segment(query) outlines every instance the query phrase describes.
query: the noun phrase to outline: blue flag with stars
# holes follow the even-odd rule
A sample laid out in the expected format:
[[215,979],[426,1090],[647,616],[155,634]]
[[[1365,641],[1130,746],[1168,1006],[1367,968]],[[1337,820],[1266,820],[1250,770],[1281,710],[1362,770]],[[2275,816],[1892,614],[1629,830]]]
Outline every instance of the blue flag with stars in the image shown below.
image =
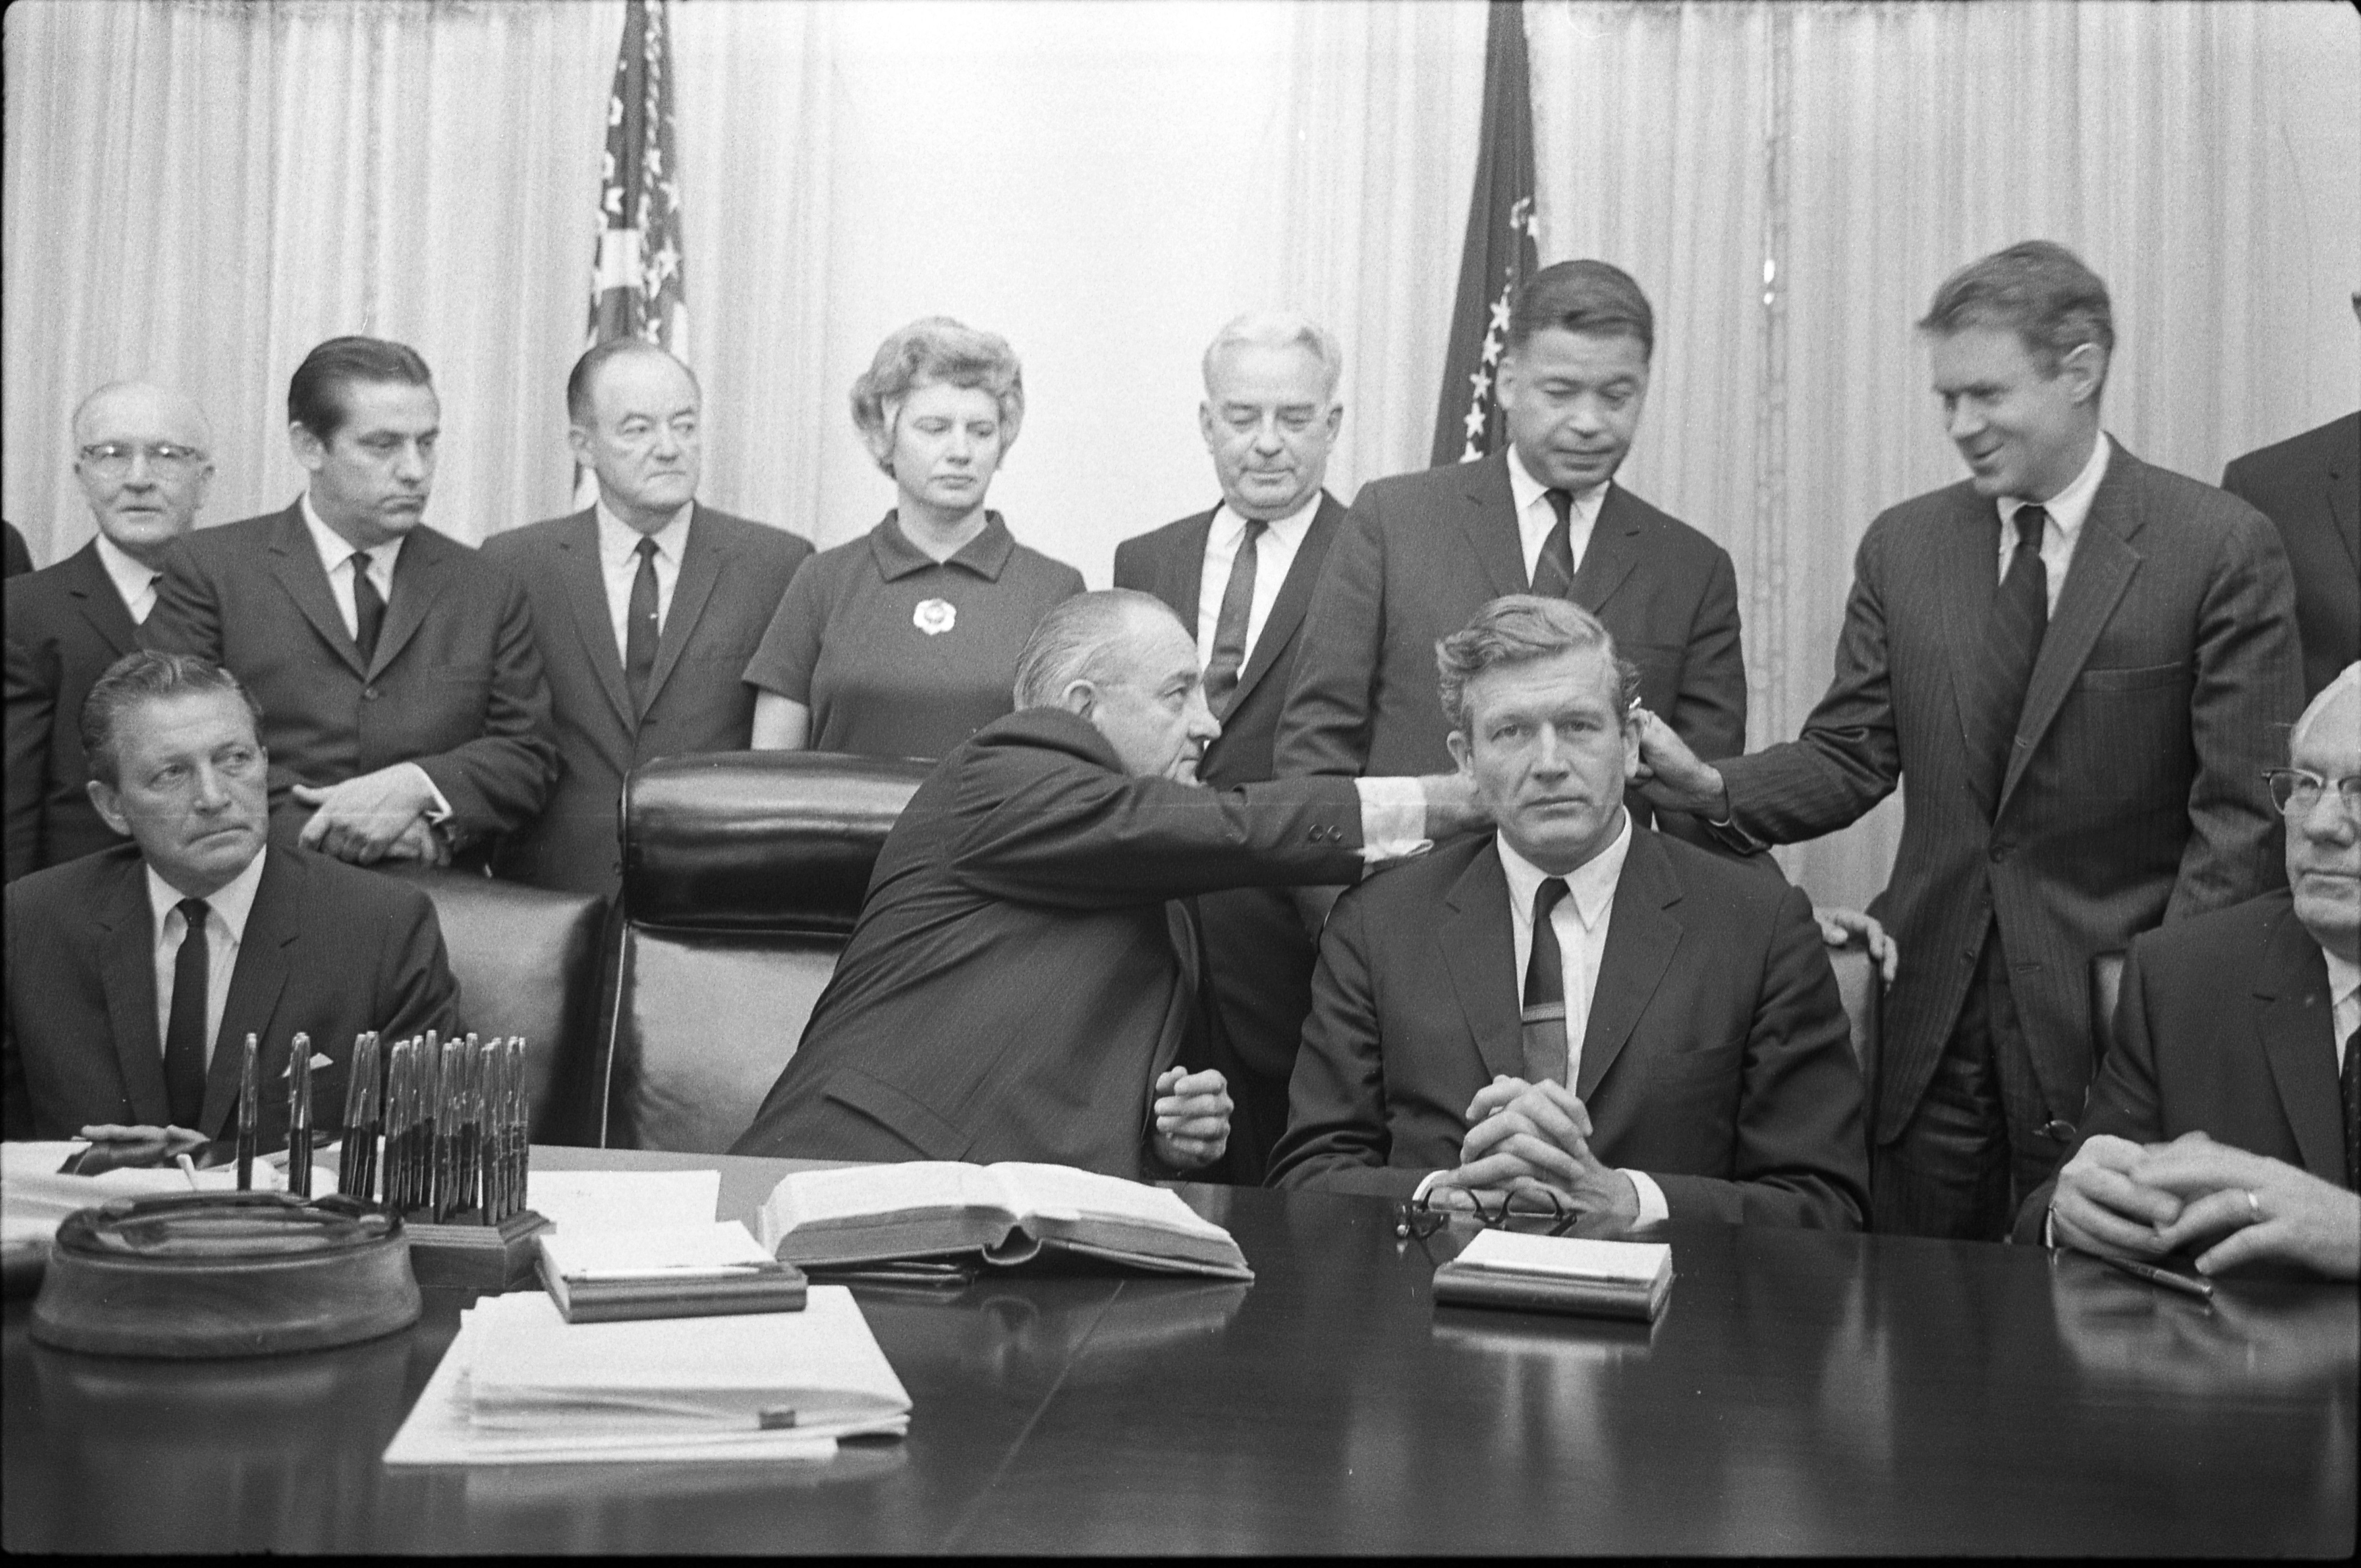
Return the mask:
[[1489,11],[1479,152],[1439,403],[1432,463],[1437,466],[1479,459],[1499,449],[1507,437],[1494,379],[1506,342],[1510,305],[1518,287],[1538,269],[1534,211],[1535,161],[1527,48],[1520,0],[1493,0]]

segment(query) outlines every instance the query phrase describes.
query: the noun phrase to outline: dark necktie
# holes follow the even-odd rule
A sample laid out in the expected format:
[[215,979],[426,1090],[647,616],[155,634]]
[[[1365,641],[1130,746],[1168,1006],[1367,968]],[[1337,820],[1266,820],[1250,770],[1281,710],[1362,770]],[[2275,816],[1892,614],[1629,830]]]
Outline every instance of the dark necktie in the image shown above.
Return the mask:
[[357,551],[351,556],[357,629],[356,642],[365,664],[373,661],[385,614],[385,603],[369,575],[371,558],[368,553]]
[[2020,507],[2014,521],[2018,542],[1987,616],[1982,652],[1969,709],[1969,780],[1990,818],[1995,817],[2025,699],[2045,632],[2048,609],[2046,569],[2039,552],[2047,512],[2039,506]]
[[1258,541],[1269,525],[1264,521],[1247,519],[1228,577],[1217,616],[1214,642],[1203,680],[1208,704],[1216,718],[1224,717],[1235,694],[1247,652],[1248,635],[1257,563]]
[[1555,522],[1544,539],[1532,576],[1532,592],[1542,597],[1569,598],[1576,568],[1571,544],[1572,496],[1566,489],[1553,488],[1543,493],[1555,513]]
[[2361,1190],[2361,1029],[2356,1029],[2345,1041],[2341,1077],[2341,1091],[2344,1127],[2346,1185]]
[[1554,907],[1569,892],[1565,880],[1554,877],[1543,880],[1535,894],[1532,921],[1532,938],[1523,992],[1522,1041],[1527,1080],[1533,1083],[1551,1080],[1568,1085],[1568,1036],[1562,955],[1551,918]]
[[164,1046],[165,1076],[171,1124],[196,1130],[202,1115],[206,1073],[205,1040],[209,977],[207,929],[208,903],[199,899],[184,899],[177,906],[187,926],[176,959]]
[[654,667],[659,632],[659,597],[654,561],[659,548],[653,539],[642,537],[635,548],[640,560],[631,591],[627,613],[624,670],[634,715],[643,707],[648,685]]

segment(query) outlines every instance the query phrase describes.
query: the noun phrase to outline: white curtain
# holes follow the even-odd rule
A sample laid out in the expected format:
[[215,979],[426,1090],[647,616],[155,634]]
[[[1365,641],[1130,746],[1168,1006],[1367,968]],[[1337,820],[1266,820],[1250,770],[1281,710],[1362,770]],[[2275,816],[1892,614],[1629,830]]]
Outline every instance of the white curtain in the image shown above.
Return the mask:
[[[1825,683],[1855,542],[1880,508],[1954,477],[1910,324],[1949,269],[2010,240],[2042,234],[2076,247],[2112,285],[2121,336],[2107,422],[2141,455],[2210,480],[2230,455],[2351,409],[2360,353],[2346,295],[2361,279],[2361,22],[2337,4],[1702,4],[1529,2],[1543,259],[1597,254],[1634,272],[1660,314],[1654,386],[1626,480],[1731,549],[1743,591],[1754,742],[1791,736]],[[1195,419],[1201,346],[1236,311],[1286,305],[1326,321],[1345,340],[1346,422],[1331,474],[1337,493],[1425,461],[1475,158],[1486,15],[1474,0],[975,4],[679,0],[673,10],[692,357],[708,391],[707,499],[832,544],[869,527],[891,494],[852,437],[845,392],[886,331],[939,311],[1006,334],[1025,360],[1032,409],[994,497],[1021,537],[1105,583],[1115,543],[1213,499]],[[29,0],[6,10],[5,161],[0,192],[0,505],[49,561],[92,532],[69,471],[71,409],[101,381],[137,375],[190,390],[213,414],[219,473],[206,521],[285,505],[300,481],[283,438],[285,379],[312,343],[362,330],[411,341],[435,368],[446,425],[432,521],[471,541],[567,506],[561,382],[582,341],[604,107],[620,31],[620,0]],[[1852,831],[1785,854],[1821,898],[1861,902],[1882,883],[1896,821],[1892,803]]]

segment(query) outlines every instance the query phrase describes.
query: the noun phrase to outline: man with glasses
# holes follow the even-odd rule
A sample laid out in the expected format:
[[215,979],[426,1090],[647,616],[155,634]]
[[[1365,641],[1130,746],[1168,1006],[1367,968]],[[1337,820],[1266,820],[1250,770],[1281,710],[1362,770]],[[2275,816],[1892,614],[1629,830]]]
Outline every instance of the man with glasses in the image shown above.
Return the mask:
[[349,335],[315,346],[289,384],[290,445],[310,481],[287,510],[190,535],[167,554],[149,641],[160,650],[195,653],[224,665],[255,696],[266,716],[273,839],[366,865],[386,860],[482,864],[498,837],[520,828],[542,807],[554,764],[547,688],[523,588],[506,568],[423,523],[434,471],[441,411],[424,361],[406,345]]
[[2054,1186],[2033,1195],[2019,1220],[2020,1238],[2038,1238],[2046,1212],[2053,1242],[2103,1255],[2148,1262],[2188,1251],[2204,1274],[2259,1261],[2290,1264],[2346,1280],[2361,1271],[2361,663],[2347,664],[2306,708],[2290,736],[2290,764],[2266,775],[2285,820],[2288,888],[2137,938],[2129,948],[2113,1042],[2083,1114],[2082,1139]]
[[640,762],[684,752],[745,751],[751,740],[756,691],[741,679],[796,569],[814,551],[800,536],[729,515],[697,501],[702,439],[700,388],[690,369],[661,347],[629,336],[596,345],[581,356],[566,382],[569,437],[577,463],[596,476],[598,499],[586,510],[492,537],[483,554],[513,568],[532,600],[537,639],[551,686],[560,772],[545,811],[501,850],[499,873],[539,886],[610,895],[620,887],[619,801],[624,776]]
[[210,429],[200,408],[181,393],[141,382],[111,382],[90,394],[73,414],[74,470],[98,533],[85,547],[50,567],[8,581],[5,587],[5,880],[112,846],[117,841],[86,795],[88,769],[79,733],[82,702],[101,674],[117,659],[142,647],[165,551],[192,527],[213,477]]

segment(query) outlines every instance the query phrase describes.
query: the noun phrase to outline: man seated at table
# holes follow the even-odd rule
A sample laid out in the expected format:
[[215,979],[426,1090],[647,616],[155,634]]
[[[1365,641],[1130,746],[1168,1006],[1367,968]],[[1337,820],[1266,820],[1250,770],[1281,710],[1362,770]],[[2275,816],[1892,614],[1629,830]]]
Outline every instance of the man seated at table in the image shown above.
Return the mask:
[[859,922],[794,1056],[733,1154],[870,1160],[1043,1160],[1136,1179],[1199,1168],[1224,1153],[1231,1106],[1221,1074],[1175,1065],[1202,1050],[1192,916],[1180,902],[1216,888],[1352,881],[1366,862],[1418,850],[1422,835],[1475,826],[1468,791],[1454,780],[1304,778],[1213,790],[1197,786],[1195,766],[1220,728],[1208,710],[1193,637],[1167,606],[1144,593],[1118,590],[1081,595],[1051,609],[1016,663],[1014,714],[990,724],[944,759],[902,813],[880,853]]
[[263,1148],[284,1145],[290,1041],[299,1030],[334,1064],[314,1073],[315,1120],[333,1126],[341,1119],[346,1068],[356,1034],[375,1028],[392,1037],[455,1027],[457,993],[432,905],[420,890],[295,847],[268,847],[268,762],[254,700],[226,671],[197,656],[139,651],[118,661],[93,685],[82,716],[92,801],[107,826],[132,841],[27,875],[5,887],[5,1005],[0,1067],[6,1137],[60,1139],[77,1135],[189,1145],[231,1131],[245,1036],[258,1036]]
[[1493,600],[1437,648],[1450,750],[1499,831],[1461,840],[1344,894],[1324,932],[1312,1011],[1291,1085],[1290,1128],[1273,1155],[1273,1184],[1466,1203],[1468,1192],[1542,1195],[1632,1225],[1670,1216],[1854,1230],[1867,1210],[1861,1083],[1839,994],[1808,899],[1766,864],[1732,862],[1635,824],[1622,802],[1639,757],[1630,672],[1598,619],[1564,599],[1516,594]]
[[2290,734],[2290,766],[2267,775],[2286,823],[2287,888],[2136,938],[2127,952],[2113,1038],[2081,1120],[2082,1138],[2053,1185],[2033,1193],[2018,1219],[2018,1239],[2050,1241],[2100,1255],[2147,1260],[2194,1250],[2196,1268],[2208,1275],[2253,1261],[2291,1265],[2345,1280],[2361,1277],[2361,663],[2347,664],[2306,707]]

